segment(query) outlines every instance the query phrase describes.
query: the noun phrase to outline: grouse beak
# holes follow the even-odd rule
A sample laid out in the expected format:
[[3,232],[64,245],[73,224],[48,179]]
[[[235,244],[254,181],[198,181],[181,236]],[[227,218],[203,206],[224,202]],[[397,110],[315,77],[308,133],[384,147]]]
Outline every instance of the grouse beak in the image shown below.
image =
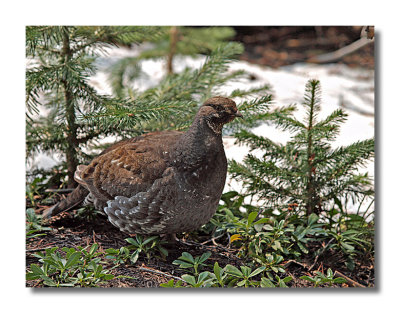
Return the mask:
[[242,118],[243,120],[243,115],[238,111],[236,112],[235,112],[234,116],[235,114],[235,118],[236,117]]

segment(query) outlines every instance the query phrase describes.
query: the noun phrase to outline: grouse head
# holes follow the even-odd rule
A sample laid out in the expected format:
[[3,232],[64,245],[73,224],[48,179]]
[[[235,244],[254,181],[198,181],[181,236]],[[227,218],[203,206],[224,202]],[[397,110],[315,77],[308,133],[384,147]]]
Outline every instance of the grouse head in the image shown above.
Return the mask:
[[223,125],[232,121],[237,117],[243,118],[242,114],[237,110],[236,103],[232,100],[228,98],[224,97],[217,96],[206,100],[199,110],[198,115],[206,121],[211,130],[217,134],[221,134],[221,132]]

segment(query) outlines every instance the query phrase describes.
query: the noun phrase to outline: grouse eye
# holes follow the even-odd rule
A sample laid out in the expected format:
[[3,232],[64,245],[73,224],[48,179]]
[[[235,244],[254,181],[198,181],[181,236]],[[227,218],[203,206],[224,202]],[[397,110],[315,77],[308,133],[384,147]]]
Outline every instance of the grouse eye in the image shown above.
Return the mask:
[[217,111],[221,112],[219,111],[223,111],[223,106],[219,105],[215,105],[214,107]]

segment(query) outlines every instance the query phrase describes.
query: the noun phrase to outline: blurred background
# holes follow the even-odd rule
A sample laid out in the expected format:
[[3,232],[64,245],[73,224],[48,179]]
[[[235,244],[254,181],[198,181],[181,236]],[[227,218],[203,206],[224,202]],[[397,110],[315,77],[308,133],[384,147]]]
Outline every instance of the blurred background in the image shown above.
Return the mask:
[[[233,27],[236,32],[234,39],[243,43],[245,47],[245,51],[240,59],[251,63],[263,65],[274,68],[297,63],[310,61],[317,56],[332,52],[349,45],[360,39],[361,36],[362,26],[269,26]],[[330,60],[330,63],[345,64],[353,68],[358,67],[374,70],[374,45],[370,42],[352,53],[346,54],[339,58]]]

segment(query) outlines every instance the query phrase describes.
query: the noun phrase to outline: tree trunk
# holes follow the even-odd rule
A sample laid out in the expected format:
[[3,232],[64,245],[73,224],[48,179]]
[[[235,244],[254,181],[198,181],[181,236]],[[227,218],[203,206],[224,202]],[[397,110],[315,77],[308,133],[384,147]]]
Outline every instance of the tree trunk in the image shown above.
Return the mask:
[[167,60],[167,70],[168,74],[172,74],[173,72],[173,58],[176,52],[176,47],[178,40],[178,30],[176,26],[172,26],[170,30],[170,46],[168,55]]
[[314,162],[315,155],[312,154],[312,147],[313,143],[312,132],[313,125],[314,103],[314,89],[312,92],[312,97],[310,105],[310,113],[308,126],[307,141],[307,150],[308,174],[307,172],[308,177],[306,193],[306,212],[308,216],[313,213],[315,209],[315,205],[314,200],[315,196],[314,181]]
[[[77,138],[77,128],[75,112],[75,107],[73,95],[69,84],[67,75],[64,75],[61,81],[63,85],[64,91],[65,107],[66,111],[67,133],[67,143],[66,158],[67,166],[68,184],[68,188],[73,188],[77,186],[77,184],[74,179],[74,173],[78,164],[77,153],[79,144]],[[72,56],[71,48],[70,45],[68,28],[65,26],[63,37],[63,45],[61,54],[63,62],[67,63]]]

